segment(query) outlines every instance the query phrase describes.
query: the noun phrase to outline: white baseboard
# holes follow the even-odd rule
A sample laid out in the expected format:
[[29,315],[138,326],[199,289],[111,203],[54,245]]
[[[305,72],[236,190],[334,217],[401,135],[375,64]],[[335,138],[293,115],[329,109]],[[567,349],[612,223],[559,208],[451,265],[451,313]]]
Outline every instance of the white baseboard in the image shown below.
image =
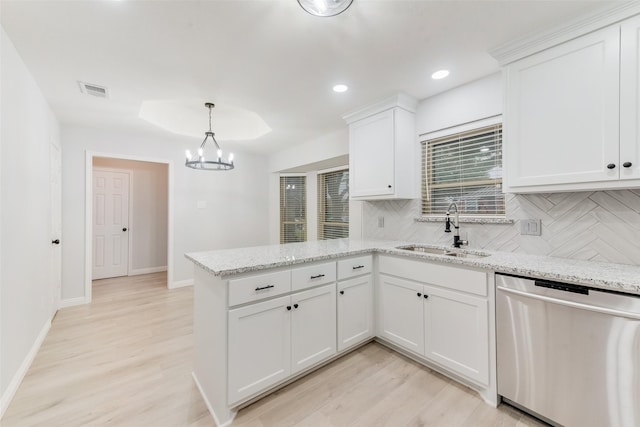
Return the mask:
[[194,280],[192,279],[186,279],[188,280],[176,281],[173,282],[168,285],[168,289],[173,289],[190,286],[193,286]]
[[1,419],[13,398],[38,352],[42,343],[44,340],[51,326],[51,319],[49,319],[42,328],[40,332],[19,368],[13,377],[7,388],[0,398],[0,419]]
[[87,301],[85,297],[79,297],[75,298],[71,298],[62,300],[59,303],[59,308],[64,308],[69,307],[86,304],[90,302],[91,301]]
[[167,266],[160,266],[158,267],[153,267],[137,269],[133,269],[127,274],[130,276],[147,274],[167,271]]

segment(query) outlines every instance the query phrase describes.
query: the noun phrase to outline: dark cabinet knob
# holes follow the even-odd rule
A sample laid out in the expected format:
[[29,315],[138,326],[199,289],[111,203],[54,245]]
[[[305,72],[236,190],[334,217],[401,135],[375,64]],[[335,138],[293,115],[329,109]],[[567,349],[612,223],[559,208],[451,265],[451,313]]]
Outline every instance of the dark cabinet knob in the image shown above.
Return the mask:
[[297,303],[293,305],[293,306],[296,310],[299,306]]
[[287,311],[288,310],[291,310],[293,308],[290,306],[286,306]]
[[628,168],[632,166],[632,163],[630,162],[624,162],[623,165],[623,167]]
[[607,165],[607,168],[609,169],[613,169],[617,166],[615,164],[611,163]]
[[122,230],[124,232],[126,232],[128,230],[125,226]]
[[340,294],[343,295],[344,295],[344,290],[339,291]]
[[426,299],[430,298],[429,297],[429,295],[425,294],[424,297]]
[[421,293],[417,293],[417,296],[420,297],[423,295]]
[[57,245],[61,244],[60,243],[60,240],[59,239],[55,239],[54,241],[53,239],[51,243]]
[[392,185],[388,185],[388,188],[391,189],[392,187]]

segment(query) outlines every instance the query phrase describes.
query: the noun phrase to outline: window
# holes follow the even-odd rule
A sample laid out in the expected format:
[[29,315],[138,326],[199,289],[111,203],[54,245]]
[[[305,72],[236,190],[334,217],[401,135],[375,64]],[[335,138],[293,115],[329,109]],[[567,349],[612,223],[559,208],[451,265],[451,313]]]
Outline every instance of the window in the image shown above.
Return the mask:
[[422,213],[425,215],[445,213],[450,202],[456,202],[461,213],[476,216],[499,216],[505,214],[505,204],[502,189],[502,124],[497,124],[422,142],[423,178],[423,194]]
[[280,176],[280,242],[284,243],[301,242],[306,241],[306,176]]
[[348,169],[320,174],[318,176],[318,240],[324,240],[349,237],[349,174]]

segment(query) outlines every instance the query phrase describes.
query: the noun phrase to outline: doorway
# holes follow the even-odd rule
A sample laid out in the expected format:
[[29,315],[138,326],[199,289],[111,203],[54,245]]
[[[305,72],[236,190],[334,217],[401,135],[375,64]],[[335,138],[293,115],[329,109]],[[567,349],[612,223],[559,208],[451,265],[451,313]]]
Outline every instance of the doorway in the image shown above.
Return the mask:
[[155,159],[87,152],[86,194],[85,293],[85,301],[91,302],[92,280],[126,276],[130,276],[167,271],[167,288],[172,286],[172,217],[171,213],[172,199],[172,162]]

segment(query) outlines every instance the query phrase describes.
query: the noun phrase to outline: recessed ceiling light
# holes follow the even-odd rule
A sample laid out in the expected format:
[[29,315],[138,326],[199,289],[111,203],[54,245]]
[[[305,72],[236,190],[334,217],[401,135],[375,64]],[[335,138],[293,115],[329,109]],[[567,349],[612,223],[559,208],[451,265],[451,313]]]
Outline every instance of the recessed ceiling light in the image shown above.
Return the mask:
[[445,78],[446,77],[449,75],[449,71],[447,70],[440,70],[435,72],[431,75],[432,79],[436,79],[436,80]]
[[333,91],[338,93],[342,93],[347,91],[348,90],[348,86],[343,84],[338,84],[334,86],[333,87]]

